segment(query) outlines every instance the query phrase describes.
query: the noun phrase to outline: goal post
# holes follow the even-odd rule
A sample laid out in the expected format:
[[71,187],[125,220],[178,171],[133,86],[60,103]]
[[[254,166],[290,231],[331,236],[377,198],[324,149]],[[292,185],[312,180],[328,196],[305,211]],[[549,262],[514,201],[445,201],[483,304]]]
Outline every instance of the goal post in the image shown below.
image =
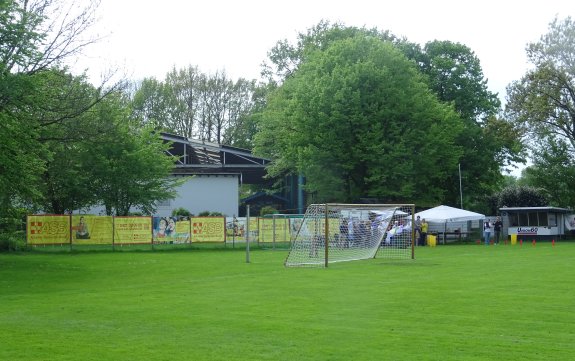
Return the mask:
[[307,209],[300,226],[291,242],[290,251],[284,263],[286,267],[328,267],[329,263],[349,261],[379,257],[397,259],[414,259],[414,253],[414,208],[414,204],[312,204]]

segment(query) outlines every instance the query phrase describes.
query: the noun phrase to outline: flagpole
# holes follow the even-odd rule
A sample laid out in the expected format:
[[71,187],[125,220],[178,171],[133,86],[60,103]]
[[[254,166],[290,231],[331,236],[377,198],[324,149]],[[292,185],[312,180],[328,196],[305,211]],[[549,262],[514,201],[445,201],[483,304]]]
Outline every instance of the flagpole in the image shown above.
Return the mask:
[[461,169],[461,165],[459,162],[458,166],[459,170],[459,177],[460,195],[461,209],[463,209],[463,203],[462,186]]

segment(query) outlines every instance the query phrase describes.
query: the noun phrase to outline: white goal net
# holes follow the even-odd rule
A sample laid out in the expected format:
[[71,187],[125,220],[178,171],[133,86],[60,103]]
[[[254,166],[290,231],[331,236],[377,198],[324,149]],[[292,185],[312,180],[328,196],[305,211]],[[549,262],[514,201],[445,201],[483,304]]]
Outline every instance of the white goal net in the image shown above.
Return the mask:
[[396,205],[374,204],[357,205],[345,204],[315,204],[308,207],[300,226],[292,240],[290,252],[285,260],[285,266],[326,267],[330,263],[382,257],[400,259],[410,259],[414,257],[414,237],[412,225],[414,210],[414,205]]

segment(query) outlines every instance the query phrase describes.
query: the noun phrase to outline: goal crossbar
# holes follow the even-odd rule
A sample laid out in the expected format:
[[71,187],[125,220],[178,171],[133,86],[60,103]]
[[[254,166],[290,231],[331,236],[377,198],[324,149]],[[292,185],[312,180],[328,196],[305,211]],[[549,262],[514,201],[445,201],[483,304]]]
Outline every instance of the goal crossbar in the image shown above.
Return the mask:
[[284,263],[288,267],[300,266],[307,267],[327,267],[329,263],[366,259],[377,257],[392,258],[414,258],[414,233],[413,226],[414,204],[347,204],[333,203],[331,204],[313,204],[308,207],[300,226],[292,242],[290,251]]

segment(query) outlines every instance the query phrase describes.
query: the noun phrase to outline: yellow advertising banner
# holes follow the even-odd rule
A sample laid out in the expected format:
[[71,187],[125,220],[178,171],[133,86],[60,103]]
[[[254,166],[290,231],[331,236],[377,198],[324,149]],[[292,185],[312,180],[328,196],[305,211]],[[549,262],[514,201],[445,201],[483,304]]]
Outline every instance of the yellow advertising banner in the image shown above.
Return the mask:
[[257,217],[253,217],[252,219],[250,216],[249,227],[250,237],[250,241],[255,241],[256,243],[259,239],[259,222]]
[[190,232],[191,222],[188,220],[178,221],[176,223],[176,237],[175,242],[178,243],[188,243],[191,241],[190,236]]
[[289,220],[286,218],[276,218],[274,223],[274,218],[259,218],[259,242],[267,243],[272,242],[287,242],[290,240],[289,235]]
[[152,217],[114,217],[114,244],[137,244],[152,243]]
[[84,244],[88,245],[101,244],[113,244],[113,216],[74,215],[72,215],[72,244]]
[[27,243],[31,245],[62,244],[70,243],[70,216],[66,215],[29,215],[27,218]]
[[192,231],[192,242],[224,242],[226,229],[225,226],[225,217],[193,217],[191,221],[192,223],[191,227]]
[[[303,224],[303,220],[295,231],[296,233],[294,237],[297,235],[297,232],[307,232],[307,233],[323,235],[325,234],[325,224],[326,222],[324,218],[321,219],[309,220]],[[340,224],[341,224],[339,219],[329,219],[329,234],[332,235],[339,234],[340,230]]]

